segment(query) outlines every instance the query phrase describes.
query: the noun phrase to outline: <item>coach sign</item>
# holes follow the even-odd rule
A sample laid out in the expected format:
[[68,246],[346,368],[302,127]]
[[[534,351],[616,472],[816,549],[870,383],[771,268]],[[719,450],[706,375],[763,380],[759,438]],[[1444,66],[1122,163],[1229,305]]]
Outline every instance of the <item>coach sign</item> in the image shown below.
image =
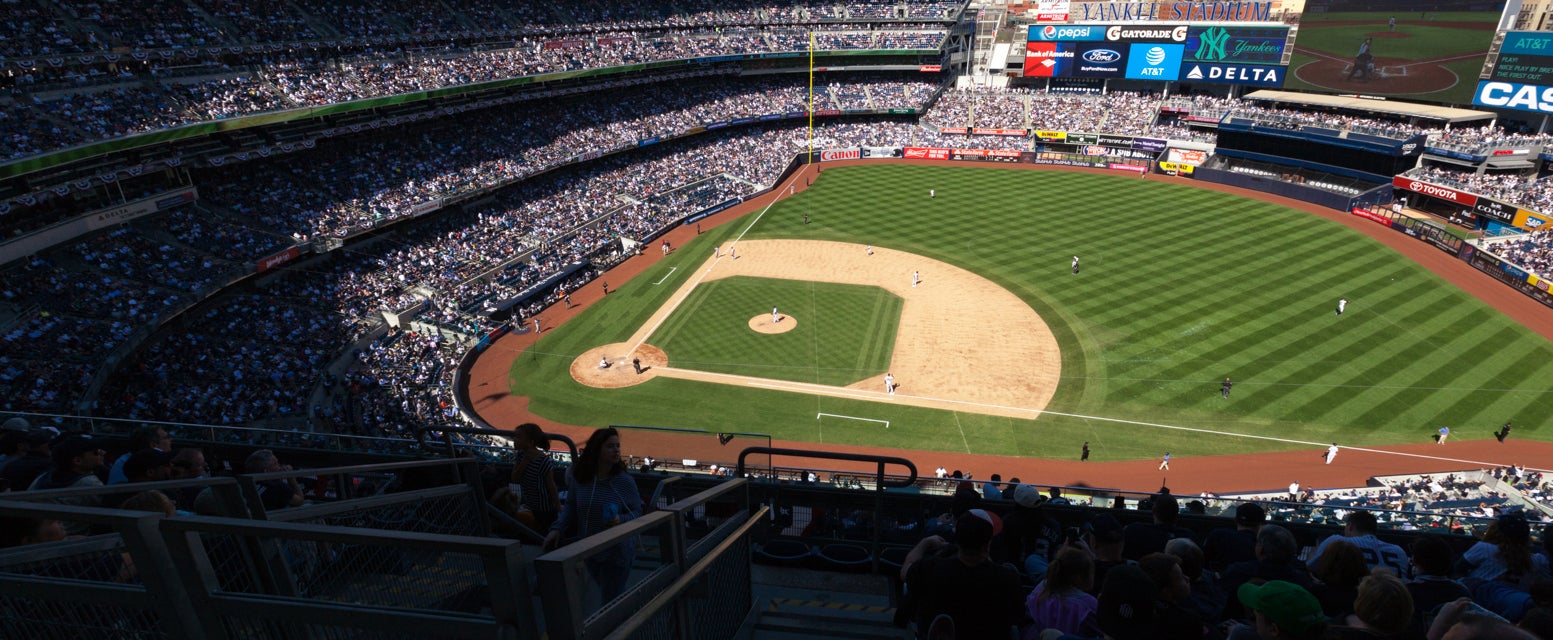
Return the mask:
[[1518,211],[1517,207],[1486,198],[1478,197],[1473,207],[1474,212],[1478,214],[1502,223],[1509,224],[1515,220]]
[[1409,178],[1404,176],[1395,176],[1392,184],[1398,188],[1449,201],[1463,206],[1471,207],[1477,203],[1477,196],[1446,187],[1436,185]]

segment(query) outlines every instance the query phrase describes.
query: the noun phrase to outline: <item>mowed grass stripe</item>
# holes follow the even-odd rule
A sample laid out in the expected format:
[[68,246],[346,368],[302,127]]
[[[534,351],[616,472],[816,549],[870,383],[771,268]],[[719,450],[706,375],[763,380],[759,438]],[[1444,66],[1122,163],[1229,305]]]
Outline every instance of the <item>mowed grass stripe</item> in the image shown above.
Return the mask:
[[[870,347],[875,335],[886,330],[876,326],[873,300],[882,294],[900,300],[878,288],[835,284],[738,276],[702,283],[663,324],[672,331],[658,331],[649,341],[666,351],[674,367],[731,374],[842,386],[880,373],[888,363],[887,355]],[[795,325],[790,331],[773,335],[756,333],[747,327],[752,316],[769,314],[773,305]],[[898,314],[883,321],[893,324],[898,321]]]
[[[989,168],[891,165],[827,168],[809,191],[773,206],[747,237],[824,239],[868,244],[916,253],[980,273],[1025,301],[1047,321],[1062,350],[1064,376],[1050,406],[1052,410],[1319,441],[1373,444],[1419,441],[1420,427],[1445,415],[1461,421],[1464,436],[1515,419],[1517,438],[1553,439],[1553,417],[1538,404],[1553,383],[1551,344],[1360,233],[1314,216],[1217,192],[1120,176]],[[613,296],[583,313],[579,330],[561,327],[515,364],[513,392],[535,396],[530,406],[543,416],[574,424],[628,422],[714,429],[745,423],[785,439],[813,438],[919,449],[963,450],[952,412],[661,379],[624,390],[585,390],[564,374],[565,352],[579,353],[600,335],[630,334],[623,319],[645,316],[664,295],[632,284],[627,295]],[[1047,416],[1034,420],[960,420],[973,447],[1027,454],[1071,456],[1088,437],[1098,459],[1157,456],[1165,445],[1180,455],[1243,452],[1285,448],[1256,440],[1154,431],[1085,419]],[[815,404],[844,414],[892,420],[890,430],[814,422]],[[741,220],[691,242],[684,250],[703,259],[713,240],[744,229]],[[1239,381],[1232,401],[1218,401],[1216,384],[1226,374]],[[871,298],[850,307],[865,328],[875,311]],[[1084,273],[1073,277],[1066,269],[1071,254],[1084,257]],[[1331,313],[1338,296],[1349,297],[1351,308],[1340,320]],[[817,324],[827,331],[840,307],[826,306]],[[835,368],[856,368],[859,354],[851,351]],[[741,322],[770,307],[740,310]],[[684,337],[691,328],[665,325]],[[813,377],[817,359],[803,367]]]

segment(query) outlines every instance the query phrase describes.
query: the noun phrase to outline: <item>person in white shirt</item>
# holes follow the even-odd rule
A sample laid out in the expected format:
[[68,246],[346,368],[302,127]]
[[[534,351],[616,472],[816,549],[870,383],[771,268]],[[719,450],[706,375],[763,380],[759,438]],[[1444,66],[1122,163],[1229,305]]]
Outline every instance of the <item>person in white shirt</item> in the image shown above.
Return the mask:
[[1325,464],[1330,465],[1335,457],[1339,448],[1337,444],[1333,443],[1327,450],[1325,456]]
[[1376,537],[1378,527],[1375,515],[1368,511],[1355,511],[1347,516],[1344,532],[1341,536],[1330,536],[1321,542],[1308,564],[1313,568],[1316,561],[1334,539],[1341,538],[1357,546],[1363,552],[1367,565],[1372,569],[1379,567],[1392,572],[1406,580],[1409,576],[1410,559],[1400,546],[1382,541]]
[[1288,490],[1291,501],[1299,501],[1300,490],[1300,486],[1298,482],[1294,480],[1289,486]]

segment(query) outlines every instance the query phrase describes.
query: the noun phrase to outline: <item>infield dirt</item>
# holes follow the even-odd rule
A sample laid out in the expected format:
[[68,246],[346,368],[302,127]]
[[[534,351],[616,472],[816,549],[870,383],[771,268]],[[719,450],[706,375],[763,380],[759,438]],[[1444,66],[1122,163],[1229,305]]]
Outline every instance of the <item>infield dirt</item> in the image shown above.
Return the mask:
[[[1061,354],[1054,334],[1036,312],[1010,292],[975,273],[915,254],[858,244],[804,240],[738,240],[736,260],[728,250],[700,265],[698,276],[688,280],[629,340],[608,357],[626,357],[633,345],[644,344],[700,283],[736,276],[747,276],[880,287],[904,299],[889,368],[898,386],[894,395],[884,392],[883,374],[857,381],[844,388],[761,379],[672,367],[674,354],[668,353],[669,366],[655,368],[655,375],[722,384],[752,384],[799,393],[861,398],[907,405],[1025,418],[1035,418],[1053,397],[1061,374]],[[594,386],[614,386],[614,381],[598,375],[598,356],[591,350],[572,364],[573,379]]]

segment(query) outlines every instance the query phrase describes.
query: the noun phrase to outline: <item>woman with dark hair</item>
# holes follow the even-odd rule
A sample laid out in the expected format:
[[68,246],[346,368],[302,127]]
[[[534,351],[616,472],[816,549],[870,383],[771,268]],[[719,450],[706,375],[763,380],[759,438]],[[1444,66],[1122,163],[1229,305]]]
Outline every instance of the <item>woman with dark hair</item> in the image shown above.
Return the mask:
[[1525,589],[1540,576],[1548,576],[1549,570],[1546,557],[1532,555],[1529,524],[1522,513],[1515,512],[1502,515],[1488,527],[1481,541],[1472,546],[1462,557],[1463,563],[1471,566],[1469,576],[1486,580],[1497,580],[1515,584]]
[[554,463],[549,454],[549,440],[538,425],[531,423],[524,423],[517,426],[514,432],[513,445],[517,458],[509,481],[521,488],[520,503],[534,517],[534,528],[538,531],[547,531],[556,520],[560,506],[558,489],[554,481]]
[[[634,481],[628,473],[621,452],[620,434],[613,428],[601,428],[593,433],[567,475],[567,494],[558,516],[544,542],[543,548],[548,551],[559,546],[565,533],[568,540],[586,537],[636,518],[642,514],[643,504]],[[638,535],[627,536],[612,549],[593,556],[586,561],[589,571],[600,585],[603,601],[608,602],[623,592],[636,551]]]
[[1353,612],[1360,582],[1371,574],[1362,551],[1357,545],[1342,539],[1332,541],[1317,559],[1313,573],[1319,582],[1311,590],[1321,603],[1324,613],[1331,618],[1340,618]]

